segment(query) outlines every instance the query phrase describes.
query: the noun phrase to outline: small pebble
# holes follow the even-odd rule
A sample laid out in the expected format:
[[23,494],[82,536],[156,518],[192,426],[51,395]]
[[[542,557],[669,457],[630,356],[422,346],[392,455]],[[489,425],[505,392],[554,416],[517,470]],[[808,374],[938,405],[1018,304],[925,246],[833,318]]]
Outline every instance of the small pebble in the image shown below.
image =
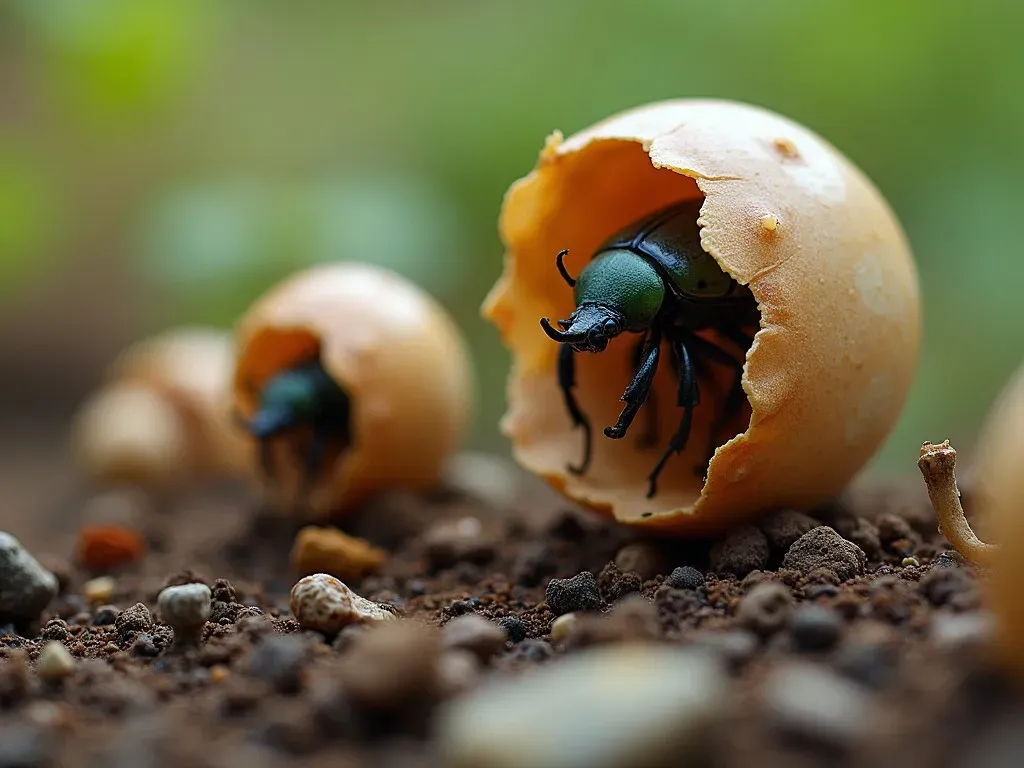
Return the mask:
[[769,548],[767,537],[757,528],[746,524],[735,529],[724,539],[714,545],[709,554],[711,570],[717,573],[730,573],[741,579],[752,571],[762,569],[768,564]]
[[315,630],[332,636],[346,626],[356,623],[393,620],[395,615],[369,600],[358,595],[341,581],[327,574],[320,573],[308,576],[298,581],[293,587],[290,594],[290,606],[292,614],[304,629]]
[[53,574],[43,568],[33,555],[27,551],[15,537],[8,533],[0,532],[0,625],[9,622],[34,622],[58,592],[58,580]]
[[135,605],[117,614],[114,621],[115,628],[119,636],[125,639],[130,639],[140,632],[146,632],[152,629],[153,622],[151,614],[147,606],[142,603],[136,603]]
[[39,653],[36,669],[40,678],[49,682],[58,682],[72,675],[75,669],[75,661],[64,645],[59,642],[51,640],[44,644]]
[[204,584],[195,583],[164,588],[158,596],[158,611],[162,621],[171,626],[175,634],[175,643],[194,644],[201,640],[202,631],[211,614],[212,602],[212,594],[210,588]]
[[868,695],[853,684],[820,667],[791,662],[774,668],[764,682],[761,693],[764,706],[770,718],[784,731],[793,735],[833,747],[845,748],[858,743],[869,732],[871,699]]
[[901,563],[903,567],[918,567],[920,564],[918,560],[913,556],[909,556],[902,559]]
[[705,653],[664,646],[602,646],[552,662],[545,673],[494,682],[448,704],[440,713],[440,762],[452,768],[543,766],[547,768],[623,768],[644,765],[679,764],[679,756],[698,752],[706,743],[710,724],[716,722],[725,709],[728,683],[721,666]]
[[278,693],[286,695],[296,694],[303,688],[304,680],[303,673],[310,656],[310,644],[306,639],[297,635],[270,635],[254,646],[248,658],[248,668],[252,676],[267,683]]
[[219,684],[224,682],[230,677],[231,673],[229,668],[222,664],[216,664],[210,668],[210,679],[212,684]]
[[154,641],[154,637],[149,634],[139,634],[132,645],[130,652],[133,657],[142,658],[154,658],[160,655],[160,651]]
[[355,580],[377,571],[386,560],[388,553],[364,540],[350,536],[335,528],[329,527],[307,526],[300,530],[295,539],[291,554],[291,565],[296,574],[304,576],[316,573],[326,573],[344,581]]
[[584,571],[568,579],[554,579],[549,582],[545,592],[546,601],[550,610],[557,615],[563,614],[575,611],[586,611],[599,610],[602,605],[602,601],[594,574],[588,571]]
[[146,544],[141,532],[136,529],[116,524],[83,525],[79,532],[76,547],[77,558],[80,565],[91,571],[107,571],[122,567],[138,561],[144,556]]
[[449,621],[443,628],[443,644],[446,649],[459,649],[471,652],[484,664],[504,648],[508,635],[505,628],[476,614],[468,614]]
[[833,529],[827,526],[819,526],[800,537],[790,548],[783,561],[783,568],[795,570],[807,575],[820,568],[832,570],[841,582],[865,573],[867,562],[866,555],[858,546],[844,539]]
[[109,626],[114,625],[119,611],[115,606],[107,605],[103,605],[96,609],[92,621],[92,626]]
[[789,620],[793,605],[792,594],[786,586],[777,582],[764,582],[757,585],[741,600],[736,613],[737,623],[763,637],[769,636],[783,629]]
[[117,585],[116,581],[113,577],[107,576],[102,576],[87,581],[83,586],[83,595],[88,603],[95,605],[101,605],[110,601],[116,589]]
[[560,616],[553,621],[550,626],[550,637],[553,642],[560,643],[565,641],[572,633],[579,623],[579,616],[575,613],[567,613]]
[[498,622],[499,626],[505,630],[508,640],[515,644],[523,641],[527,636],[526,628],[521,618],[517,616],[504,616]]
[[644,580],[648,580],[665,571],[666,565],[665,558],[661,551],[651,543],[643,541],[638,541],[626,545],[619,550],[614,561],[617,567],[624,573],[635,572]]
[[836,611],[822,606],[812,605],[805,605],[796,610],[792,617],[790,627],[795,646],[798,650],[814,652],[831,650],[838,641],[842,631],[843,623],[840,616]]

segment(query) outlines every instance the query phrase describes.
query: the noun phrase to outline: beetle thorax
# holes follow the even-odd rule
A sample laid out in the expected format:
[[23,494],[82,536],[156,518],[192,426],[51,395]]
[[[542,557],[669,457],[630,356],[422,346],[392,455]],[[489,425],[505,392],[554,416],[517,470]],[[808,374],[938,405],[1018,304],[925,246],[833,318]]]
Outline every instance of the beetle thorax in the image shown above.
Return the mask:
[[644,257],[624,249],[613,249],[600,254],[581,271],[575,287],[575,298],[578,309],[586,305],[605,306],[622,317],[623,330],[641,330],[649,326],[661,308],[666,294],[664,281],[655,268]]

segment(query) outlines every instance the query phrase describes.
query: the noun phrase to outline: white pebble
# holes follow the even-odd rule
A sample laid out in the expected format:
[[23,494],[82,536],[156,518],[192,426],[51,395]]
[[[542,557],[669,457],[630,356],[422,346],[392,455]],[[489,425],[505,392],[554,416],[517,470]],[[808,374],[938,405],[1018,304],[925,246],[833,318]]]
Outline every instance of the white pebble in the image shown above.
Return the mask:
[[855,743],[865,735],[869,729],[870,697],[853,683],[827,670],[805,663],[791,663],[776,668],[763,684],[762,698],[769,715],[780,727],[805,737],[840,746]]
[[329,634],[335,634],[348,625],[364,622],[395,619],[394,615],[373,602],[358,595],[340,580],[327,574],[320,573],[305,577],[296,583],[290,592],[290,610],[303,629],[315,630]]
[[440,712],[440,748],[442,763],[450,768],[541,766],[548,768],[630,768],[637,765],[681,765],[680,757],[703,747],[709,727],[726,709],[729,683],[721,665],[707,654],[684,648],[635,644],[592,648],[550,663],[544,673],[508,680],[496,680],[450,703]]
[[41,679],[53,682],[60,681],[73,674],[75,667],[75,661],[64,645],[61,642],[50,640],[41,648],[37,661],[37,673]]
[[553,642],[563,642],[571,635],[578,623],[578,617],[576,613],[572,612],[560,616],[553,621],[550,626],[550,637]]
[[177,635],[193,636],[203,628],[211,613],[211,590],[205,584],[194,583],[167,587],[158,596],[158,610],[162,621],[172,627]]
[[83,586],[83,595],[88,602],[93,605],[100,605],[109,602],[115,591],[117,585],[115,579],[109,576],[105,576],[92,579],[86,582]]

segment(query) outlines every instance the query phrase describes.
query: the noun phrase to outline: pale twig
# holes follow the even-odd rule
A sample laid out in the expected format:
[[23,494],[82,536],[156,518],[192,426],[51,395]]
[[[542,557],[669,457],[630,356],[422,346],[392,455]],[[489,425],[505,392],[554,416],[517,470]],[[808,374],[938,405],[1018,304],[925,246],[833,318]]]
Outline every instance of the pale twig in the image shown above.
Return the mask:
[[981,541],[973,531],[965,516],[955,475],[955,451],[947,440],[938,446],[928,442],[922,445],[918,465],[927,487],[928,494],[939,524],[939,531],[965,559],[980,565],[989,566],[998,547]]

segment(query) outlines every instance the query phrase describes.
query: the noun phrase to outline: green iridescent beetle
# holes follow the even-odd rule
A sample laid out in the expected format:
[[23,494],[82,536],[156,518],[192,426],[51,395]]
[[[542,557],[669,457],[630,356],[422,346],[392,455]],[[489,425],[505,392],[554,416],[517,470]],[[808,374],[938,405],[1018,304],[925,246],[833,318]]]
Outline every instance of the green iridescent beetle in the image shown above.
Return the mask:
[[[675,204],[631,224],[600,246],[575,280],[568,274],[563,261],[567,249],[557,254],[556,265],[564,281],[573,288],[576,308],[567,319],[558,321],[559,331],[544,317],[540,322],[548,337],[562,344],[558,359],[558,378],[573,425],[584,431],[584,456],[580,465],[568,467],[575,475],[588,471],[592,448],[590,423],[574,397],[576,352],[603,353],[610,340],[625,332],[641,335],[634,354],[635,375],[620,399],[625,403],[616,424],[603,430],[607,438],[623,439],[642,406],[648,404],[648,428],[641,442],[652,446],[657,440],[657,420],[651,390],[665,344],[678,379],[677,406],[683,409],[679,425],[649,476],[648,498],[655,496],[658,477],[672,455],[684,451],[690,436],[694,408],[701,402],[698,375],[706,363],[715,362],[735,369],[735,377],[709,438],[707,461],[715,450],[721,430],[739,411],[743,397],[742,382],[743,359],[696,332],[713,328],[745,353],[753,341],[748,329],[758,327],[759,313],[752,294],[722,270],[712,256],[701,248],[698,220],[702,199]],[[702,475],[708,462],[696,468]]]

